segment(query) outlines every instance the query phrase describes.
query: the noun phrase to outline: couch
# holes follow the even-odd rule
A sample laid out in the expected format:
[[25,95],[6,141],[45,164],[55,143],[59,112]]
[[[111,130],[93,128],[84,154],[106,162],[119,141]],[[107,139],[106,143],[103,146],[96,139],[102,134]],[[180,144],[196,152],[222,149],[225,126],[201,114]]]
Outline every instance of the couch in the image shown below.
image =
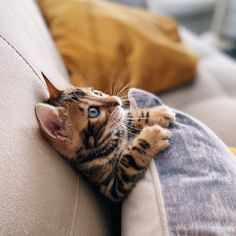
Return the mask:
[[[48,95],[41,75],[41,71],[47,74],[57,86],[64,87],[69,84],[68,74],[50,35],[44,20],[34,0],[26,0],[22,1],[13,0],[1,2],[0,10],[0,60],[1,96],[0,105],[1,109],[0,116],[0,209],[0,235],[74,235],[97,236],[114,235],[117,224],[112,218],[113,214],[109,203],[92,190],[84,180],[48,145],[40,134],[34,110],[35,104],[46,99]],[[187,45],[199,55],[200,59],[197,78],[193,84],[160,95],[164,102],[196,117],[208,125],[229,145],[235,145],[236,135],[234,131],[236,116],[236,81],[234,77],[236,73],[236,65],[233,61],[211,48],[205,46],[192,34],[182,29],[182,36]]]
[[203,122],[208,126],[229,146],[236,146],[236,135],[235,131],[236,123],[236,61],[223,54],[214,48],[204,44],[204,43],[192,34],[184,29],[180,28],[180,32],[183,40],[187,47],[197,54],[199,58],[198,69],[198,73],[194,82],[181,88],[166,93],[161,95],[160,96],[165,103],[173,107],[191,115]]

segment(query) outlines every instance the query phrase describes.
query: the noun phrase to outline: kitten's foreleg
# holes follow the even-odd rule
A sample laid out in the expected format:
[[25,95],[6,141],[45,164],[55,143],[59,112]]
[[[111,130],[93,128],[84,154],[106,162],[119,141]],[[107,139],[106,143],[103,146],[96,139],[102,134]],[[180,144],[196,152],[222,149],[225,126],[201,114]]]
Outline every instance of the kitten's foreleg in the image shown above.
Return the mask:
[[141,109],[135,110],[131,110],[128,114],[128,118],[131,122],[130,126],[134,128],[140,128],[157,124],[165,128],[175,121],[175,115],[167,106],[161,105],[163,106],[158,106],[150,108]]
[[157,125],[149,127],[145,127],[141,132],[132,142],[125,152],[123,152],[117,164],[109,183],[107,183],[107,186],[102,186],[100,191],[106,194],[111,200],[118,201],[124,199],[127,195],[132,189],[135,185],[143,176],[151,161],[158,153],[166,148],[169,144],[169,140],[171,133],[167,130]]

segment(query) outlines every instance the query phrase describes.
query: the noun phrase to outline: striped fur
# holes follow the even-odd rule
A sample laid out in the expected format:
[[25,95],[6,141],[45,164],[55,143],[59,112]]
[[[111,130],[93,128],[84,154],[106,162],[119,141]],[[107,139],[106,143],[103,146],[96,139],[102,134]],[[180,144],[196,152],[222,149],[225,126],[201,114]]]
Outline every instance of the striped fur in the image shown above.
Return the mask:
[[[174,121],[175,117],[173,113],[166,107],[162,106],[144,109],[124,110],[120,99],[115,96],[110,96],[88,88],[72,88],[68,90],[61,91],[56,99],[51,99],[47,102],[49,106],[45,108],[47,112],[36,111],[42,132],[56,150],[71,161],[79,171],[83,175],[98,188],[100,192],[113,201],[119,201],[125,198],[135,185],[143,176],[152,159],[169,145],[170,132],[166,128]],[[94,118],[88,118],[88,108],[92,106],[97,108],[100,113],[98,117]],[[49,109],[55,109],[53,114],[57,114],[54,123],[50,123],[52,115]],[[48,117],[40,117],[45,114],[49,113]]]

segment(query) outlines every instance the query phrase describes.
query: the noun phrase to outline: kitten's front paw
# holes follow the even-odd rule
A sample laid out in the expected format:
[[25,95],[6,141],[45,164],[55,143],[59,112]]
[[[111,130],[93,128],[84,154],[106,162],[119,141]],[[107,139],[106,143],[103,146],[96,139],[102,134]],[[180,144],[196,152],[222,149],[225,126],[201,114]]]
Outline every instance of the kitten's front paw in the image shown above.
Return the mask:
[[169,146],[169,140],[171,136],[171,132],[169,130],[165,129],[158,125],[153,125],[155,126],[146,127],[143,129],[140,135],[141,137],[149,143],[152,153],[156,154],[163,150]]
[[158,120],[158,124],[163,127],[165,128],[169,126],[171,126],[169,125],[175,122],[175,114],[171,109],[166,106],[160,106],[162,107],[158,107],[158,109],[156,111],[156,116]]

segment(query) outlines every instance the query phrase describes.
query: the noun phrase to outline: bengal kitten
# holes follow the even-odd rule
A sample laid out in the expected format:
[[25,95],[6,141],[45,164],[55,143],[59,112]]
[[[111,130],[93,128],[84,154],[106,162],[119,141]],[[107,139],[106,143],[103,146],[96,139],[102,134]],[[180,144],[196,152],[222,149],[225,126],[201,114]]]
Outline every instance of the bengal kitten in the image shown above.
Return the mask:
[[166,129],[175,119],[175,115],[170,109],[165,106],[159,106],[151,108],[137,109],[124,109],[120,98],[116,96],[110,96],[99,91],[88,88],[80,88],[74,87],[64,90],[59,90],[52,85],[48,79],[44,76],[50,95],[50,99],[46,103],[40,103],[36,105],[36,113],[42,133],[58,153],[70,160],[83,176],[84,176],[98,188],[100,192],[113,201],[119,201],[125,198],[135,185],[143,176],[151,161],[155,156],[169,145],[169,140],[171,133]]

